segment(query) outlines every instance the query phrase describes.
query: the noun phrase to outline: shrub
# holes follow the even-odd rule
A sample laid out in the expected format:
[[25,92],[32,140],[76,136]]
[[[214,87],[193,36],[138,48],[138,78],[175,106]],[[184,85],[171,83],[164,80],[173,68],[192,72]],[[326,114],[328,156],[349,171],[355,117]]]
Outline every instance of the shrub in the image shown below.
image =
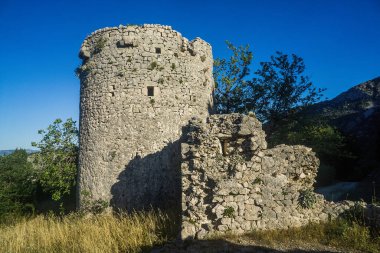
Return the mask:
[[99,214],[103,212],[109,207],[109,203],[106,201],[101,199],[93,200],[92,201],[91,194],[89,191],[82,190],[84,191],[81,191],[82,198],[81,201],[80,212],[84,214],[86,213]]
[[82,65],[77,67],[74,72],[75,72],[75,75],[80,78],[82,74],[83,75],[85,76],[87,75],[91,72],[92,68],[90,64],[87,63],[87,64]]
[[341,217],[347,221],[348,222],[353,223],[357,223],[361,225],[365,225],[366,223],[364,213],[364,207],[358,203],[356,202],[352,207],[341,214]]
[[25,150],[17,150],[13,153],[6,156],[0,156],[0,221],[7,216],[15,214],[20,214],[33,213],[35,204],[34,202],[37,185],[36,174],[30,162],[28,162],[28,155]]
[[303,208],[307,208],[308,209],[314,206],[314,205],[317,201],[317,198],[315,194],[312,189],[309,189],[305,190],[301,190],[300,193],[298,201],[300,206]]
[[235,211],[233,207],[227,206],[229,207],[226,207],[223,213],[223,215],[224,217],[233,218],[235,217]]
[[105,46],[107,41],[107,39],[103,37],[98,38],[96,41],[95,41],[93,50],[93,54],[97,54],[100,53]]
[[272,132],[268,139],[268,145],[271,147],[281,144],[294,145],[303,145],[312,148],[321,162],[317,179],[318,187],[328,183],[337,178],[343,180],[358,178],[358,174],[354,170],[355,158],[353,146],[349,143],[353,141],[351,137],[345,136],[336,128],[327,123],[322,119],[302,118],[302,115],[298,115],[298,118],[288,119],[284,119],[281,123],[281,127]]
[[149,67],[150,70],[153,70],[158,67],[158,66],[157,62],[152,62]]

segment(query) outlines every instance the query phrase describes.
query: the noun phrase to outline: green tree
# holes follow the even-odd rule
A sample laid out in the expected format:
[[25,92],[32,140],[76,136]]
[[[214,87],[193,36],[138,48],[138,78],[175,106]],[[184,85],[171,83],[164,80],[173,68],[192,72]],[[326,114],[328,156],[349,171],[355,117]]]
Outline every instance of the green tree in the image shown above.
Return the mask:
[[266,123],[266,131],[269,136],[283,123],[286,118],[288,121],[295,120],[291,117],[304,108],[321,100],[324,89],[319,89],[315,87],[308,76],[304,74],[306,66],[303,59],[295,54],[289,55],[278,52],[274,55],[270,57],[270,61],[260,63],[260,67],[255,71],[253,75],[250,75],[250,67],[253,57],[248,45],[236,47],[229,42],[226,43],[232,54],[229,59],[216,59],[214,63],[214,78],[216,86],[214,95],[215,101],[215,108],[217,113],[224,113],[239,112],[246,113],[252,110],[262,122]]
[[269,145],[273,146],[281,143],[290,144],[302,144],[313,148],[321,159],[327,174],[332,175],[333,167],[342,165],[341,161],[350,156],[346,143],[346,138],[338,131],[325,122],[307,118],[303,113],[304,109],[322,99],[324,89],[316,88],[305,73],[306,66],[302,58],[294,54],[289,55],[278,52],[271,56],[269,61],[261,62],[259,68],[250,76],[250,71],[252,56],[248,46],[238,48],[229,43],[228,47],[233,55],[228,59],[216,59],[214,69],[214,77],[216,84],[215,97],[216,111],[220,113],[243,112],[254,111],[259,120],[263,121]]
[[38,142],[33,142],[32,146],[38,148],[39,152],[35,154],[34,161],[33,161],[38,169],[39,176],[39,181],[44,191],[51,193],[52,199],[60,203],[60,207],[63,208],[63,198],[65,195],[69,195],[76,182],[76,172],[78,152],[78,130],[73,120],[70,118],[64,122],[60,119],[56,119],[46,130],[39,130],[38,133],[42,135],[42,139]]
[[218,113],[224,113],[241,112],[245,111],[244,92],[247,84],[245,78],[249,75],[250,71],[249,66],[253,58],[253,54],[249,49],[249,45],[236,47],[230,42],[226,41],[227,46],[231,50],[232,54],[229,59],[216,59],[214,62],[214,72],[213,72],[215,84],[215,90],[214,94],[215,102],[215,108]]
[[312,147],[314,151],[318,153],[320,157],[327,158],[331,156],[346,156],[349,154],[345,152],[341,152],[345,145],[345,139],[343,135],[335,128],[327,124],[305,125],[298,131],[290,131],[287,136],[288,141],[289,139],[289,144],[302,144],[306,146]]
[[293,121],[280,122],[281,127],[276,130],[267,139],[269,146],[275,146],[279,144],[296,145],[304,145],[313,149],[321,163],[318,173],[317,180],[318,185],[326,185],[333,182],[336,176],[343,171],[348,174],[346,163],[350,161],[353,162],[356,158],[349,144],[346,136],[341,133],[338,129],[330,125],[323,119],[316,119],[312,117],[305,117],[301,114],[297,114]]
[[278,128],[285,119],[292,120],[292,116],[306,107],[319,101],[323,96],[324,89],[318,89],[313,85],[308,76],[304,75],[305,68],[305,64],[302,58],[294,54],[290,56],[277,51],[273,57],[272,55],[269,62],[260,62],[260,67],[255,73],[255,77],[248,83],[249,89],[249,96],[246,101],[247,104],[246,108],[255,112],[259,119],[267,124],[266,132],[269,136]]
[[34,208],[34,197],[36,190],[36,176],[31,164],[28,160],[28,155],[25,150],[18,149],[13,153],[6,156],[0,156],[0,218],[4,215],[12,213],[20,214],[33,212]]

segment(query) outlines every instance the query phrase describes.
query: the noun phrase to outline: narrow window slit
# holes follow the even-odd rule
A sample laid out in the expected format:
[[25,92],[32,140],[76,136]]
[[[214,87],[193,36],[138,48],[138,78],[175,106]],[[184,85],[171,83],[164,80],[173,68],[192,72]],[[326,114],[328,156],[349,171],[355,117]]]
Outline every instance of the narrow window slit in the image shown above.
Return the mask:
[[222,144],[222,148],[223,156],[227,156],[228,154],[228,142],[227,140],[223,140]]
[[152,86],[148,86],[147,89],[147,95],[150,96],[154,96],[154,87]]

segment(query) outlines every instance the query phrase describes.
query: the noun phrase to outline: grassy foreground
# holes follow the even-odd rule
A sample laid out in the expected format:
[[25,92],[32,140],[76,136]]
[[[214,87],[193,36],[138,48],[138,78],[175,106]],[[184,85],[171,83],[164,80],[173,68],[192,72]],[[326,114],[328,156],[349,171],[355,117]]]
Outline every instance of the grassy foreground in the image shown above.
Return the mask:
[[[161,245],[173,239],[177,234],[177,225],[169,215],[163,213],[147,212],[148,213],[123,214],[119,215],[103,214],[88,216],[82,216],[75,214],[62,217],[41,215],[29,218],[20,218],[10,223],[0,225],[0,253],[14,253],[36,253],[75,252],[88,253],[97,252],[101,253],[114,252],[145,252],[157,245]],[[306,251],[327,246],[337,249],[343,252],[380,252],[380,231],[370,228],[359,222],[341,219],[321,224],[310,224],[304,227],[284,230],[256,231],[239,236],[231,234],[212,236],[203,242],[207,244],[215,240],[235,243],[237,248],[249,245],[256,245],[281,251],[300,249]],[[213,249],[218,252],[218,245]]]
[[281,250],[288,250],[301,249],[306,250],[311,248],[327,246],[343,252],[367,252],[380,253],[380,230],[366,226],[359,221],[352,221],[339,218],[339,219],[325,223],[311,223],[303,227],[276,230],[256,231],[240,236],[232,235],[222,236],[224,239],[245,244],[250,244],[264,246]]
[[147,213],[115,215],[105,214],[88,217],[81,217],[78,215],[69,215],[62,218],[51,216],[37,216],[33,218],[22,218],[14,224],[0,225],[0,252],[14,253],[25,252],[47,253],[58,252],[119,252],[139,252],[143,250],[147,250],[152,246],[166,242],[173,233],[174,229],[169,220],[169,218],[166,214],[149,212]]

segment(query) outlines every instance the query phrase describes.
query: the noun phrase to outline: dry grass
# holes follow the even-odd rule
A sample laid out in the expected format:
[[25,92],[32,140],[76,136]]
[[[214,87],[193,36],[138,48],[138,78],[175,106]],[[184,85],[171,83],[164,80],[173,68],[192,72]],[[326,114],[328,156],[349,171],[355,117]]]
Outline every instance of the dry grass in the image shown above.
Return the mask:
[[[16,221],[0,224],[0,253],[24,253],[85,252],[105,253],[110,252],[142,252],[149,251],[154,246],[163,244],[174,238],[178,233],[174,218],[162,213],[148,212],[146,213],[124,214],[118,215],[104,214],[87,217],[82,217],[77,214],[66,216],[62,218],[55,216],[38,216],[30,218],[20,218]],[[259,231],[237,236],[233,234],[218,236],[214,238],[209,238],[209,243],[217,239],[236,243],[237,247],[241,245],[261,246],[279,250],[306,249],[312,249],[328,247],[339,249],[344,252],[375,252],[380,253],[380,231],[372,229],[359,222],[340,219],[322,224],[310,224],[304,227],[284,230]]]
[[140,252],[148,249],[155,245],[164,243],[168,240],[167,236],[173,235],[174,227],[167,214],[149,212],[129,215],[124,214],[118,216],[107,214],[99,215],[85,218],[78,215],[69,215],[62,218],[51,216],[49,217],[39,216],[32,218],[24,218],[12,225],[4,225],[0,227],[0,252],[14,253],[25,252],[47,253],[58,252],[117,252]]
[[264,245],[274,247],[280,245],[287,248],[291,248],[306,245],[322,245],[336,248],[346,252],[369,252],[380,253],[380,231],[377,229],[372,229],[369,227],[354,221],[347,221],[343,219],[339,219],[330,222],[318,224],[312,223],[304,227],[279,230],[259,231],[255,231],[245,235],[245,237],[249,238],[259,245]]

